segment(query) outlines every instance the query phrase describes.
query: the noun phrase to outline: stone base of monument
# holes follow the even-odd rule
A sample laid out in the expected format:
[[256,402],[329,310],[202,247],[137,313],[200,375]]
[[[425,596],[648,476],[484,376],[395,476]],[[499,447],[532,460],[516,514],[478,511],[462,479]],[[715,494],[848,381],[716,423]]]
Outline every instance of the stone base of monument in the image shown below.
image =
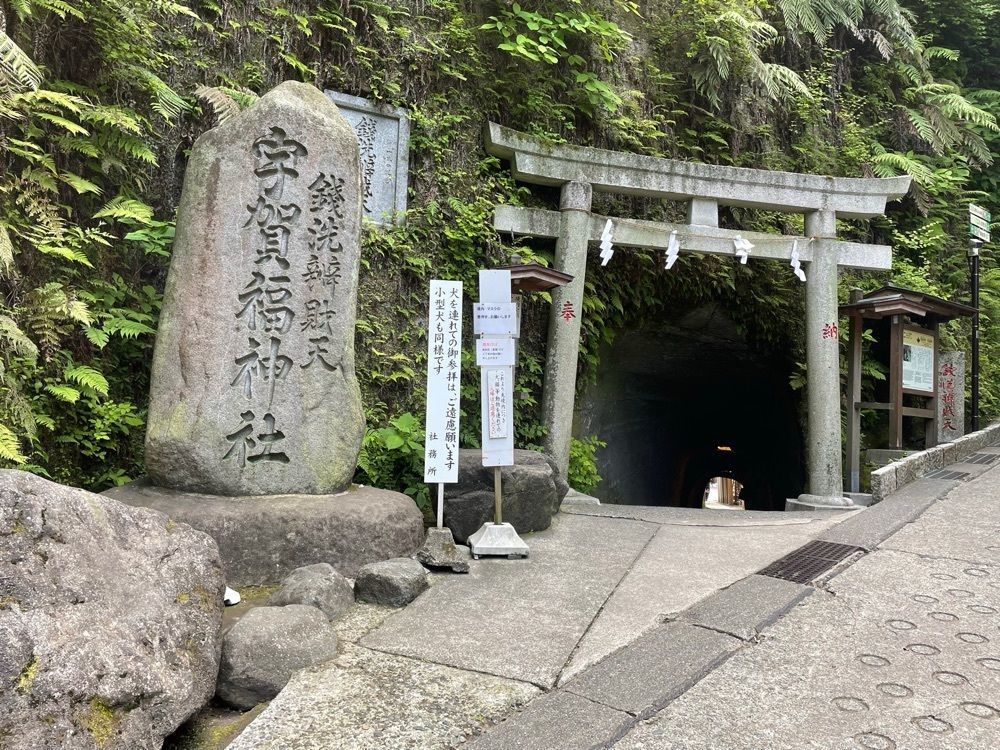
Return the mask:
[[786,499],[785,511],[831,511],[844,512],[857,510],[860,506],[854,504],[850,497],[831,497],[808,494],[802,494],[795,498]]
[[369,563],[412,555],[424,540],[423,517],[411,498],[401,493],[354,485],[347,491],[333,495],[289,495],[230,497],[190,493],[154,486],[145,479],[130,484],[107,490],[104,494],[128,505],[151,508],[163,512],[171,518],[211,535],[217,542],[229,584],[235,586],[278,584],[296,568],[322,562],[329,563],[342,575],[353,578],[360,567]]
[[474,559],[478,559],[482,556],[505,556],[509,558],[528,557],[529,549],[526,543],[522,540],[513,526],[508,523],[499,523],[487,522],[476,532],[469,537],[469,545]]
[[424,543],[418,551],[414,554],[414,558],[424,566],[433,569],[443,569],[458,573],[469,573],[469,562],[458,550],[450,529],[433,527],[427,530],[427,535]]

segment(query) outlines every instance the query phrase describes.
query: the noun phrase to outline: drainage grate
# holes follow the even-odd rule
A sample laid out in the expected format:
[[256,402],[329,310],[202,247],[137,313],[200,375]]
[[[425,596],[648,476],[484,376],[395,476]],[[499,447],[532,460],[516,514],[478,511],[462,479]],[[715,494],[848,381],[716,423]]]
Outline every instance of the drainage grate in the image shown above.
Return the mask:
[[946,469],[937,469],[923,476],[927,478],[966,481],[971,474],[967,472],[962,472]]
[[999,457],[995,454],[978,453],[963,461],[963,463],[978,464],[991,464]]
[[762,569],[758,574],[804,584],[810,582],[856,552],[863,551],[858,547],[836,543],[819,541],[812,541]]

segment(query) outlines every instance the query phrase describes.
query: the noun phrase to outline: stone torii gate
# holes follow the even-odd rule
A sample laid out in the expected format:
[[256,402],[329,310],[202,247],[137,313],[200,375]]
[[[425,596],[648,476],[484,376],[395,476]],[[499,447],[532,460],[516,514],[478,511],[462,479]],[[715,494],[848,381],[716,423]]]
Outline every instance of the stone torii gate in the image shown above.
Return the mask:
[[[751,257],[789,260],[795,243],[806,272],[806,343],[808,378],[808,494],[792,504],[798,507],[850,505],[843,495],[841,442],[837,283],[839,266],[882,271],[891,268],[891,247],[837,241],[836,218],[859,219],[883,215],[887,200],[904,196],[911,178],[845,178],[709,165],[571,145],[549,145],[526,134],[490,122],[486,131],[486,151],[510,162],[514,178],[527,183],[561,187],[560,211],[499,205],[493,223],[498,232],[556,239],[555,268],[575,276],[572,283],[553,291],[543,394],[543,420],[547,430],[545,446],[566,476],[574,410],[576,378],[588,243],[599,241],[609,217],[593,214],[591,204],[593,190],[688,202],[688,223],[674,224],[612,217],[614,246],[666,249],[674,231],[681,251],[736,255],[735,240],[742,238],[754,244]],[[721,229],[718,225],[719,204],[805,214],[805,237]]]

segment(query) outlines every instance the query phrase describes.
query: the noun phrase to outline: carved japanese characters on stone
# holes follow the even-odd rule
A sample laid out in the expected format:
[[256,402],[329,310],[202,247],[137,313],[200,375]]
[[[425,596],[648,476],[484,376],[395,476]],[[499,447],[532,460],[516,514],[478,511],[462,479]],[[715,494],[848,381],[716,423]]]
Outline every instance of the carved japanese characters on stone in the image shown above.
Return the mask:
[[147,468],[154,483],[179,489],[226,495],[338,492],[349,484],[353,475],[364,425],[354,367],[353,339],[357,288],[362,186],[358,144],[354,132],[329,99],[310,85],[286,82],[272,91],[241,115],[202,136],[195,145],[186,174],[175,243],[154,358],[147,446]]

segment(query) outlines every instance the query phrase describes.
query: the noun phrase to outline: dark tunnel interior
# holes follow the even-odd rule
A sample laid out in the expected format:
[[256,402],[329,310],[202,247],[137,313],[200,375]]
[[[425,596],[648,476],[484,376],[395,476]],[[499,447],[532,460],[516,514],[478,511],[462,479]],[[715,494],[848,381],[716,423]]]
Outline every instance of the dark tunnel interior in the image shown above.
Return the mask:
[[737,333],[737,326],[714,306],[705,306],[670,324],[656,324],[621,333],[602,354],[598,377],[579,399],[576,420],[578,434],[595,434],[608,445],[598,450],[598,468],[603,480],[592,493],[606,503],[701,508],[706,485],[715,476],[729,476],[744,485],[740,496],[748,510],[783,510],[785,500],[802,492],[805,478],[802,429],[797,414],[797,395],[788,384],[789,360],[769,358],[752,351]]

